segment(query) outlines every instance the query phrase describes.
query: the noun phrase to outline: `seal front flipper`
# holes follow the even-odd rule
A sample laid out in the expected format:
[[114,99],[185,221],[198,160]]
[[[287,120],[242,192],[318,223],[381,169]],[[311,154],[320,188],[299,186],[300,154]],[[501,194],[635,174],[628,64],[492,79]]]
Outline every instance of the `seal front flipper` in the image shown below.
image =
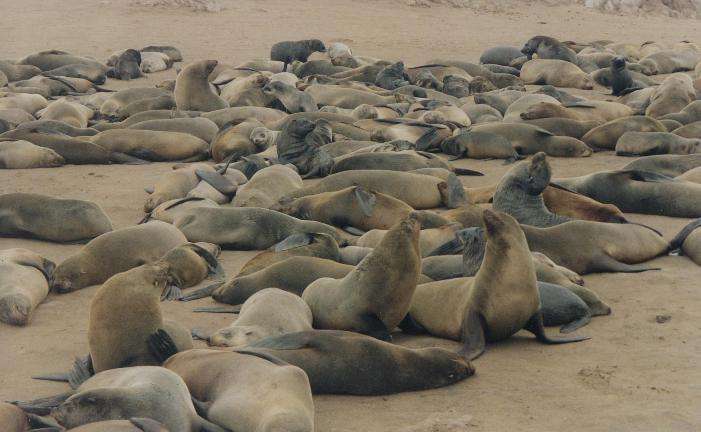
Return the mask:
[[231,196],[235,194],[238,186],[218,172],[214,172],[201,169],[196,169],[195,172],[198,178],[204,181],[209,184],[218,191],[224,195]]
[[398,327],[402,330],[403,333],[413,335],[426,334],[428,333],[426,329],[413,319],[413,317],[408,313],[400,323],[399,323]]
[[473,309],[469,309],[464,316],[462,324],[462,334],[463,346],[458,353],[463,356],[469,361],[476,359],[484,353],[486,343],[485,332],[486,324],[483,318],[479,312]]
[[211,296],[215,290],[224,284],[223,280],[218,282],[214,283],[202,288],[193,291],[189,293],[178,298],[179,301],[190,301],[199,299]]
[[139,158],[129,155],[125,153],[117,152],[112,152],[109,156],[109,161],[114,163],[132,165],[137,165],[150,164],[150,161]]
[[467,169],[461,168],[454,168],[453,171],[456,175],[471,176],[484,176],[484,173],[474,170]]
[[591,322],[591,317],[592,317],[591,313],[588,313],[578,319],[564,325],[560,329],[560,333],[570,333],[584,326],[585,326]]
[[359,317],[359,318],[363,323],[364,330],[359,332],[383,341],[387,341],[388,342],[392,340],[392,336],[386,326],[376,315],[372,314],[366,314]]
[[366,217],[370,217],[372,214],[375,207],[377,201],[376,196],[371,192],[362,187],[356,186],[353,192],[356,199],[361,210]]
[[164,329],[158,329],[156,333],[150,335],[147,342],[150,354],[161,364],[162,364],[173,355],[177,354],[178,349],[170,335]]
[[33,376],[32,379],[61,382],[67,382],[74,389],[95,374],[91,357],[89,354],[82,358],[78,357],[74,361],[73,369],[70,372]]
[[71,391],[69,392],[63,393],[53,396],[37,399],[30,401],[10,401],[8,402],[18,407],[24,411],[31,414],[36,414],[40,416],[48,415],[52,409],[57,407],[75,393]]
[[196,307],[192,309],[192,312],[201,313],[227,313],[236,314],[240,312],[242,305],[236,305],[234,306],[223,306],[201,307]]
[[570,338],[558,337],[551,337],[546,334],[543,323],[542,312],[538,311],[532,316],[524,327],[524,329],[534,334],[539,342],[546,344],[563,344],[583,341],[591,338],[587,336],[575,336]]
[[177,284],[171,281],[169,281],[160,297],[160,301],[169,301],[178,300],[182,299],[183,295],[181,290]]
[[453,209],[468,203],[468,202],[463,185],[455,174],[451,172],[446,181],[438,184],[438,187],[442,197],[443,204],[447,207]]

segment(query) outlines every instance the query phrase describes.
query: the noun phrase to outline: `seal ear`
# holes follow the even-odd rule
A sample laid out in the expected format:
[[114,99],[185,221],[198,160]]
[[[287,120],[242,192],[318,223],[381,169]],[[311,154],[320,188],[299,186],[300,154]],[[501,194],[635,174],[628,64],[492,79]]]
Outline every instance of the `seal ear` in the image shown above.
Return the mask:
[[469,361],[473,360],[480,356],[484,353],[486,344],[485,335],[486,324],[482,315],[477,311],[471,308],[466,313],[463,319],[462,326],[462,337],[464,345],[458,353],[463,356]]
[[355,187],[353,192],[356,199],[361,210],[366,217],[370,217],[372,214],[377,200],[375,195],[371,192],[360,186]]

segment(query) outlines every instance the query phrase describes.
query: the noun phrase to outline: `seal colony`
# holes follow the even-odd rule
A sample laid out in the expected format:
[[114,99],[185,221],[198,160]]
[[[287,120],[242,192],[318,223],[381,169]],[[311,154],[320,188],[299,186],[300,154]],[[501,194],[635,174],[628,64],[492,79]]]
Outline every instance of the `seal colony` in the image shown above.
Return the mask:
[[[97,284],[85,333],[89,354],[61,373],[46,372],[35,378],[69,382],[72,390],[56,396],[0,405],[0,419],[15,430],[110,430],[192,432],[314,431],[314,394],[381,395],[451,386],[475,374],[475,359],[485,363],[493,355],[488,347],[527,329],[554,357],[572,343],[597,344],[586,335],[586,324],[610,314],[606,283],[586,288],[580,274],[611,272],[629,273],[665,269],[651,259],[678,251],[687,265],[700,265],[701,175],[701,102],[693,80],[701,69],[701,48],[687,40],[672,47],[593,41],[565,42],[537,35],[518,46],[490,47],[476,63],[446,59],[419,66],[358,55],[345,45],[318,40],[282,41],[272,46],[269,57],[231,65],[210,59],[187,62],[173,46],[122,47],[105,62],[57,50],[37,52],[17,61],[0,60],[0,169],[54,168],[74,164],[145,164],[167,160],[174,168],[145,187],[142,223],[115,229],[106,213],[93,202],[18,192],[0,195],[0,236],[60,243],[85,242],[68,258],[56,263],[33,251],[19,247],[0,251],[0,325],[29,326],[47,295],[65,295]],[[212,305],[194,311],[238,314],[228,326],[206,333],[170,320],[160,301],[211,298]],[[575,177],[551,167],[551,158],[585,158],[602,151],[615,152],[618,168]],[[511,169],[493,186],[475,187],[480,171],[456,166],[450,160],[502,159]],[[694,219],[673,239],[666,239],[654,227],[632,223],[624,212]],[[409,348],[393,342],[397,334],[424,333],[461,343],[450,349],[433,347]],[[258,251],[237,274],[225,275],[217,258],[221,251]],[[143,75],[175,67],[178,76],[153,87],[139,86]],[[105,88],[114,79],[130,81],[131,86],[115,92]]]

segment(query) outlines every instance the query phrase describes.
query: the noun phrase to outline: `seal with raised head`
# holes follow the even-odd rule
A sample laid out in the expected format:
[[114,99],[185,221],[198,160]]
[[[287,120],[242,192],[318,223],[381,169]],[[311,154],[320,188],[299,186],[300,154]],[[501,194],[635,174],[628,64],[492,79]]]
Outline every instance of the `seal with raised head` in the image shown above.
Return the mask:
[[102,283],[117,273],[123,272],[143,264],[156,261],[173,248],[187,242],[185,236],[176,228],[169,224],[159,221],[152,221],[145,224],[124,228],[103,234],[92,240],[77,252],[66,259],[58,265],[54,273],[52,284],[52,289],[61,293],[71,292],[88,286]]
[[23,193],[0,194],[0,236],[21,237],[28,237],[57,242],[72,242],[91,239],[112,230],[112,223],[104,212],[98,205],[88,201],[68,199],[60,199],[37,194]]
[[22,326],[28,324],[36,307],[45,299],[49,291],[49,283],[55,266],[53,262],[31,251],[24,249],[7,249],[0,252],[0,321],[13,325]]
[[588,339],[584,337],[562,338],[550,338],[544,330],[534,266],[525,236],[518,224],[511,216],[486,210],[482,216],[487,240],[484,260],[473,280],[457,279],[424,284],[417,287],[409,313],[413,320],[432,334],[444,338],[464,341],[463,352],[467,358],[474,359],[485,351],[485,343],[506,339],[523,328],[535,334],[539,341],[547,344],[575,342]]
[[177,107],[180,110],[193,110],[209,112],[227,108],[229,104],[213,91],[208,80],[209,75],[218,63],[216,60],[204,60],[187,65],[177,76],[174,93]]
[[289,113],[304,112],[313,112],[318,111],[317,105],[312,96],[308,93],[298,90],[295,86],[279,81],[271,81],[262,88],[263,93],[270,95],[279,100]]
[[398,223],[390,229],[376,248],[359,263],[357,267],[342,279],[322,278],[313,282],[304,290],[302,297],[312,310],[315,328],[350,330],[371,335],[383,339],[390,339],[390,331],[401,322],[408,311],[420,271],[420,261],[418,240],[420,228],[417,220],[410,217]]

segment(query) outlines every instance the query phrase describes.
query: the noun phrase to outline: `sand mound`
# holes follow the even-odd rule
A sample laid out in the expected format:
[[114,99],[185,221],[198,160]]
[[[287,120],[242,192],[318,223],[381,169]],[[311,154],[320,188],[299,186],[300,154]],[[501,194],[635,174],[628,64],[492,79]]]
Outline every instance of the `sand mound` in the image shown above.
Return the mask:
[[223,8],[218,0],[133,0],[131,5],[140,6],[160,7],[167,8],[184,8],[199,12],[219,12],[223,10]]

